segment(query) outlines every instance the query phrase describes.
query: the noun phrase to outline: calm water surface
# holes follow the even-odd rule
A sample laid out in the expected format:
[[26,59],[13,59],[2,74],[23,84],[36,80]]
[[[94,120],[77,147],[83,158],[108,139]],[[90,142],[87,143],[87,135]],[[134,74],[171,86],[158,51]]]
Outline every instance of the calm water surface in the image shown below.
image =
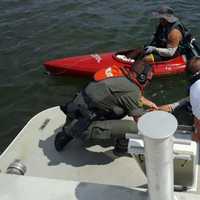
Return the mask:
[[[181,18],[185,25],[189,27],[197,38],[200,34],[200,15],[199,10],[200,6],[200,2],[192,0],[165,1],[149,0],[151,1],[137,0],[126,0],[122,1],[114,0],[103,1],[93,0],[76,1],[68,0],[1,0],[0,3],[0,103],[0,152],[2,152],[13,139],[29,119],[39,112],[49,107],[61,104],[68,100],[84,85],[90,80],[86,78],[64,77],[54,77],[48,76],[43,68],[42,63],[46,60],[75,55],[104,52],[139,47],[148,42],[157,22],[151,18],[151,12],[164,3],[171,6],[177,11],[177,15]],[[157,103],[161,104],[173,101],[185,96],[185,78],[183,75],[159,79],[154,79],[146,95]]]

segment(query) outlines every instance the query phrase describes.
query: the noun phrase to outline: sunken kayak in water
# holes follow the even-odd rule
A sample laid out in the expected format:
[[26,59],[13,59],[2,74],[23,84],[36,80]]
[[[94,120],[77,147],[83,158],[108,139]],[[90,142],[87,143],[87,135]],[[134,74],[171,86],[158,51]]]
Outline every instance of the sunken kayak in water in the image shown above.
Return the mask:
[[[129,52],[133,52],[136,50],[132,50],[117,52],[111,52],[98,54],[94,54],[78,56],[64,58],[52,60],[45,62],[44,65],[47,71],[54,75],[67,75],[72,74],[70,75],[85,76],[92,76],[94,73],[100,69],[112,66],[114,65],[120,67],[125,67],[130,68],[132,64],[133,64],[135,60],[127,56]],[[181,55],[177,57],[170,60],[152,63],[152,71],[154,76],[159,76],[179,74],[185,72],[186,68],[186,59],[184,55]]]

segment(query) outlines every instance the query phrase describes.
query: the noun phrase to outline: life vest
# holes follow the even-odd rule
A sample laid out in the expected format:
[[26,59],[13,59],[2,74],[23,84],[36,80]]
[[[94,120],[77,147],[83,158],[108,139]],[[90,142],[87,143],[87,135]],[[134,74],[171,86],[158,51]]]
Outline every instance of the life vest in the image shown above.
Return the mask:
[[95,81],[99,81],[104,80],[108,78],[119,77],[125,77],[132,81],[135,84],[140,88],[141,92],[143,92],[146,85],[147,85],[148,81],[152,79],[152,74],[151,69],[148,65],[149,69],[145,68],[144,69],[142,73],[136,73],[138,72],[134,71],[134,68],[132,68],[133,70],[128,69],[124,67],[118,67],[115,65],[112,66],[107,68],[105,68],[101,69],[95,73],[94,78]]
[[108,78],[115,77],[120,77],[124,76],[122,71],[121,68],[120,68],[115,65],[113,65],[113,66],[101,69],[97,71],[94,75],[94,79],[97,81],[103,80]]
[[179,49],[182,45],[183,46],[186,41],[187,43],[188,31],[183,25],[180,21],[178,21],[176,22],[171,24],[171,23],[166,26],[161,26],[163,25],[159,24],[156,30],[156,33],[154,34],[154,38],[152,42],[151,41],[151,45],[162,48],[166,48],[167,47],[168,37],[169,33],[174,29],[178,29],[182,34],[182,40],[179,45],[179,47],[177,50],[179,53]]

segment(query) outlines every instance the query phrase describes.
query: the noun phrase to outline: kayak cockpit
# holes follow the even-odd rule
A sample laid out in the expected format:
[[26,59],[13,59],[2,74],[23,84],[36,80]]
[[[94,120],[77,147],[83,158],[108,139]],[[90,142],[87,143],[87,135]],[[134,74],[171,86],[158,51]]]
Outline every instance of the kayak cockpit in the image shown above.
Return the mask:
[[[118,52],[113,54],[113,58],[116,60],[125,64],[130,64],[134,63],[137,58],[138,60],[138,55],[140,56],[141,53],[140,53],[138,49],[130,49],[132,50],[128,50],[120,51]],[[184,64],[188,61],[187,60],[185,55],[180,55],[176,57],[168,60],[158,61],[151,64],[159,64],[163,63],[167,65],[167,64],[169,65],[174,63],[178,60],[179,62],[180,58],[182,58],[184,59],[181,59],[183,65]]]
[[[176,57],[169,60],[153,62],[154,63],[149,63],[152,65],[152,69],[154,76],[159,76],[176,74],[180,74],[185,72],[186,70],[186,66],[187,60],[185,55],[180,55]],[[116,53],[115,53],[112,55],[113,59],[124,66],[130,67],[135,61],[137,58],[138,60],[138,49],[134,49],[130,50],[120,51]]]

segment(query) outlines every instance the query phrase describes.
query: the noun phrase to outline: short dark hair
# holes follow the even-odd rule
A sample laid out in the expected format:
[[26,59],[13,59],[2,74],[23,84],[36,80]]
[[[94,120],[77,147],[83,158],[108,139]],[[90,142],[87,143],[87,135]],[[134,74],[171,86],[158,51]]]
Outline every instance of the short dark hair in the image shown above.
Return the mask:
[[187,70],[193,74],[194,74],[199,71],[200,71],[200,57],[193,57],[192,59],[188,61],[187,66]]

